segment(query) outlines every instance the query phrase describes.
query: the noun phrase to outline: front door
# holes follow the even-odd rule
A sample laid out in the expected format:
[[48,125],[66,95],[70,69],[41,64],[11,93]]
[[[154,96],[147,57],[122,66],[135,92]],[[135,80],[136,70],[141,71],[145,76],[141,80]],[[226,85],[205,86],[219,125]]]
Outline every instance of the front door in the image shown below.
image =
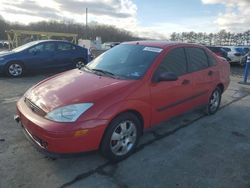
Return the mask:
[[27,68],[30,70],[35,70],[40,71],[38,70],[48,69],[54,66],[54,59],[55,45],[52,43],[40,43],[42,44],[37,44],[37,45],[28,49],[27,51],[24,59],[26,67]]
[[180,114],[186,111],[190,108],[189,102],[193,97],[193,92],[192,75],[187,73],[187,61],[186,54],[183,48],[174,48],[167,54],[153,75],[159,74],[162,72],[171,72],[177,75],[178,79],[175,81],[170,81],[152,82],[150,86],[151,93],[152,113],[152,125],[157,124],[163,121]]

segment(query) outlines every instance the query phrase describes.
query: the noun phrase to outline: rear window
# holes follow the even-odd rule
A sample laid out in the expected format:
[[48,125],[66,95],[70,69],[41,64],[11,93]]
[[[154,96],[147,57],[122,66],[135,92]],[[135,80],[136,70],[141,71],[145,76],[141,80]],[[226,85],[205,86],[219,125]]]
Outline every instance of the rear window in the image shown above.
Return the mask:
[[208,53],[206,53],[208,58],[209,66],[212,66],[216,65],[216,61],[214,57],[213,58],[212,54]]
[[57,49],[60,51],[69,51],[74,49],[76,48],[71,45],[72,44],[64,43],[58,43],[58,45]]
[[204,50],[200,48],[186,48],[189,58],[189,61],[188,66],[189,72],[199,71],[200,70],[204,69],[208,67],[208,59],[206,54]]
[[187,73],[187,65],[185,52],[183,48],[178,48],[171,50],[166,56],[162,62],[157,70],[157,74],[159,74],[161,72],[170,72],[174,73],[178,76],[180,76]]

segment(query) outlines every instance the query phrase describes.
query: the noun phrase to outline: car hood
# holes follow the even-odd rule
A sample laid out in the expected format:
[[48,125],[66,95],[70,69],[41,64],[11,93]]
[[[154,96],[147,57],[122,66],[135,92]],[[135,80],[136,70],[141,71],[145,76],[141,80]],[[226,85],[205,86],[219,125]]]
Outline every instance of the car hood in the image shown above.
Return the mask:
[[102,76],[95,75],[95,74],[75,69],[75,70],[68,71],[47,79],[39,83],[26,92],[25,96],[35,104],[46,112],[49,112],[56,108],[67,105],[77,103],[90,102],[94,103],[106,96],[112,94],[116,91],[126,88],[127,89],[129,85],[131,85],[136,81],[130,80],[120,80]]
[[7,51],[1,51],[0,53],[0,57],[2,57],[10,55],[16,52],[5,50]]

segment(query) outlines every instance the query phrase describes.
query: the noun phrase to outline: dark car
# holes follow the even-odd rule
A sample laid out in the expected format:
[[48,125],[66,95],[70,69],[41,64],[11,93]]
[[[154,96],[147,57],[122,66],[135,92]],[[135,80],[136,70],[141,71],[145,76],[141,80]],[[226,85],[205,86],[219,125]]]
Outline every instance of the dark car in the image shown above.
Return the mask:
[[211,46],[205,46],[217,55],[223,57],[228,60],[228,55],[226,50],[221,47]]
[[66,41],[50,40],[44,40],[42,41],[34,41],[26,44],[10,51],[0,52],[0,73],[4,73],[8,75],[13,77],[17,77],[22,75],[26,72],[33,71],[38,71],[50,69],[64,69],[81,68],[83,65],[88,63],[88,53],[87,49],[82,47],[78,46]]

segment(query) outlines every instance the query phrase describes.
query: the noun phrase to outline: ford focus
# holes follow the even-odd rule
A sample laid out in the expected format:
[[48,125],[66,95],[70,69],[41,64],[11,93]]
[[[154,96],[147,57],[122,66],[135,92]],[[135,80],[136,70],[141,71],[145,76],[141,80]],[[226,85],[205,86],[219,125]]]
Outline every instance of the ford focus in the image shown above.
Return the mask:
[[111,160],[117,161],[125,158],[132,154],[145,130],[162,122],[198,107],[205,107],[207,114],[214,114],[219,108],[222,95],[229,85],[230,66],[226,60],[215,55],[204,46],[192,44],[148,41],[122,43],[102,54],[80,70],[76,69],[61,73],[44,80],[30,88],[17,103],[17,112],[15,119],[23,129],[30,140],[42,150],[54,154],[63,154],[85,152],[99,149],[103,155]]

